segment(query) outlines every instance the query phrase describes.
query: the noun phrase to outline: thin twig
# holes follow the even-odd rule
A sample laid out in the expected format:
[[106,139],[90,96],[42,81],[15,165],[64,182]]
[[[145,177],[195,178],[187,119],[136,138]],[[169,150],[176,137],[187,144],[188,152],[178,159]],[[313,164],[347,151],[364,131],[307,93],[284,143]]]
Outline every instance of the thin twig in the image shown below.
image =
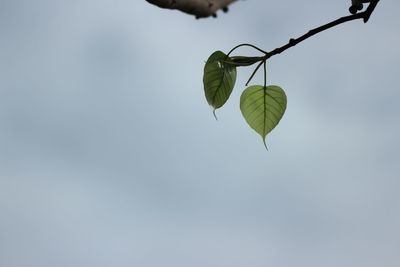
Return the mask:
[[344,23],[347,22],[359,19],[363,19],[364,23],[368,22],[369,18],[380,0],[372,0],[365,11],[353,15],[345,16],[321,26],[313,29],[309,31],[305,34],[297,38],[291,38],[288,43],[267,53],[264,57],[265,60],[275,55],[279,54],[305,40],[311,37],[316,34]]

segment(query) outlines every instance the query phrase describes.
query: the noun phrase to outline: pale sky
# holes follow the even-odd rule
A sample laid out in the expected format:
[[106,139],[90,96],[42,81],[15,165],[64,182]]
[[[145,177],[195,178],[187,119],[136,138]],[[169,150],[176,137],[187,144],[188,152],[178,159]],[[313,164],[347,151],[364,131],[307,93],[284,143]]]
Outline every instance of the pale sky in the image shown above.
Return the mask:
[[[266,50],[271,50],[319,25],[348,14],[349,1],[237,1],[227,14],[220,13],[218,18],[197,20],[183,13],[160,9],[141,0],[0,0],[0,266],[15,267],[205,267],[353,267],[400,267],[400,197],[398,193],[400,185],[400,123],[399,88],[400,37],[399,0],[382,0],[368,23],[354,21],[322,33],[271,59],[268,65],[268,83],[279,85],[286,91],[288,102],[286,113],[278,126],[267,138],[269,151],[265,150],[260,137],[248,127],[240,112],[238,99],[253,68],[240,68],[234,92],[225,107],[217,111],[218,121],[214,119],[203,93],[202,74],[205,61],[214,50],[228,51],[238,43],[252,43]],[[256,55],[251,50],[241,49],[237,55]],[[262,73],[253,80],[254,84],[262,84]]]

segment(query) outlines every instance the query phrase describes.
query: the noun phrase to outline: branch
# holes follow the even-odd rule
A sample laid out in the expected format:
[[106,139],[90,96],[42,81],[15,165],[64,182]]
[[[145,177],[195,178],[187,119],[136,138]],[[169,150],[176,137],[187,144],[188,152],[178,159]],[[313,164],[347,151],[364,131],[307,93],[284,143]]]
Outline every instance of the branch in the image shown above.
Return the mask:
[[367,23],[369,19],[375,8],[380,0],[371,0],[371,1],[366,10],[360,13],[343,17],[321,26],[313,29],[301,36],[295,39],[291,38],[288,43],[267,53],[261,60],[265,60],[273,56],[281,53],[288,49],[309,38],[316,34],[334,27],[347,22],[359,19],[363,19],[364,23]]
[[[247,66],[252,65],[258,62],[260,62],[252,73],[246,84],[246,86],[249,84],[263,63],[268,59],[273,56],[281,53],[290,48],[295,46],[301,42],[323,31],[327,30],[343,23],[359,19],[363,19],[364,23],[367,23],[370,17],[375,9],[377,5],[380,0],[372,0],[366,9],[366,10],[360,13],[355,14],[343,17],[321,26],[313,29],[309,31],[305,34],[295,39],[291,38],[288,43],[278,48],[276,48],[270,52],[265,52],[259,48],[255,47],[254,48],[264,53],[265,55],[261,57],[255,57],[247,58],[251,60],[245,63],[248,64],[238,64],[240,63],[235,57],[231,57],[231,61],[233,61],[236,66]],[[228,56],[236,49],[242,46],[249,46],[249,44],[241,44],[232,49],[228,54]]]
[[179,10],[186,13],[197,16],[195,18],[200,18],[212,16],[216,17],[216,12],[220,9],[227,13],[228,6],[237,0],[145,0],[148,2],[162,8],[173,9]]

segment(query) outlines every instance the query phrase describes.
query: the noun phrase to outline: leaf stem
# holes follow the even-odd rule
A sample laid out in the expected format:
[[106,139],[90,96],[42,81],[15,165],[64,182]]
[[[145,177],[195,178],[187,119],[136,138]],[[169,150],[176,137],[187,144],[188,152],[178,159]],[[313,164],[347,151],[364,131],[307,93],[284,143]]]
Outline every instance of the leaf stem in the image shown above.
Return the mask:
[[266,60],[262,60],[256,67],[255,69],[248,80],[245,85],[247,86],[251,81],[255,75],[258,70],[265,61]]
[[266,74],[267,76],[266,69],[266,61],[267,60],[263,61],[264,73],[264,88],[266,88],[266,83],[267,78]]
[[268,54],[269,53],[261,49],[254,45],[246,43],[244,43],[239,45],[238,45],[231,49],[227,55],[228,56],[235,50],[241,47],[246,46],[251,47],[255,49],[264,54]]

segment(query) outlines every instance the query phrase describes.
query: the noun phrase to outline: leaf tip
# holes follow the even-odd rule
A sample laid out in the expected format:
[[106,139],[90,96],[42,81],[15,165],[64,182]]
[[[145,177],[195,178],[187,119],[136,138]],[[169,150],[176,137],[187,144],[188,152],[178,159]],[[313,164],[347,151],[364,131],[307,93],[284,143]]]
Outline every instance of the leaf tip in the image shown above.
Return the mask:
[[263,139],[263,143],[265,148],[266,148],[267,151],[269,151],[266,143],[266,138],[265,137],[261,138]]
[[216,110],[214,107],[213,111],[213,115],[216,121],[218,121],[218,119],[216,115]]

